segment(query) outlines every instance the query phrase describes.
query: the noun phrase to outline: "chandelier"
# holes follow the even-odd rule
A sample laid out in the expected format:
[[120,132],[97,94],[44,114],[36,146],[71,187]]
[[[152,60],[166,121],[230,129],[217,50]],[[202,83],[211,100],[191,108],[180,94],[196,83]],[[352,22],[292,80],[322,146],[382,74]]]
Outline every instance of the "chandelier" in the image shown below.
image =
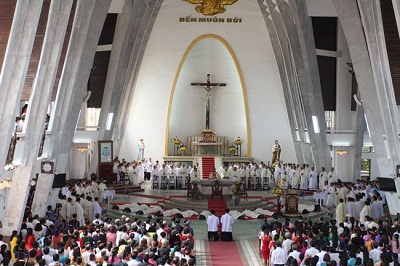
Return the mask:
[[336,149],[336,154],[339,155],[343,155],[347,154],[347,150],[341,149],[337,150]]
[[89,149],[86,147],[79,147],[76,149],[80,152],[85,152]]

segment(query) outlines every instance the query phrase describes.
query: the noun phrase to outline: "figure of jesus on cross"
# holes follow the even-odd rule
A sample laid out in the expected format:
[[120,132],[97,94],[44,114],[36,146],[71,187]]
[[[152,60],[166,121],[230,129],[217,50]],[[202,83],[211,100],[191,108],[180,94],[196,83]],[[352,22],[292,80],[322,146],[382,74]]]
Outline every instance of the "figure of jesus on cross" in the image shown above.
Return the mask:
[[210,125],[210,118],[211,102],[210,104],[211,96],[211,90],[213,87],[220,86],[226,86],[226,83],[211,83],[210,78],[210,74],[207,74],[207,82],[205,83],[191,83],[192,86],[201,86],[205,88],[206,92],[205,100],[206,106],[206,129],[209,129]]

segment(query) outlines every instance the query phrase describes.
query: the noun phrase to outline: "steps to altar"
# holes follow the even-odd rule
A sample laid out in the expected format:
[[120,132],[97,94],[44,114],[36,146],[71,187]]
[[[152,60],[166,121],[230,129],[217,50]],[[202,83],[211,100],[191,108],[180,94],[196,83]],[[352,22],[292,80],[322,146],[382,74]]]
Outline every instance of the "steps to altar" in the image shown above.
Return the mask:
[[213,156],[203,156],[201,161],[201,168],[202,178],[204,179],[208,179],[209,177],[209,175],[215,167],[215,157]]

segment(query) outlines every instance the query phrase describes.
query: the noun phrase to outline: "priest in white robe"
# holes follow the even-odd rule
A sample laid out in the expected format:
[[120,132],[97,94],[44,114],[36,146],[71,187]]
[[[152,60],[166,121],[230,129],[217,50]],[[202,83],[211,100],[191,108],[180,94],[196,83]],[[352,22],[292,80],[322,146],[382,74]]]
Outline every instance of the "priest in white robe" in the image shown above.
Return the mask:
[[323,166],[322,169],[319,175],[319,188],[321,191],[325,183],[325,181],[328,181],[327,172],[326,174],[325,169]]
[[353,198],[349,197],[348,198],[348,202],[346,204],[346,216],[351,217],[355,217],[356,215],[356,208],[355,203]]
[[328,174],[328,182],[331,183],[331,182],[336,183],[337,181],[337,176],[334,170],[334,168],[333,166]]
[[309,189],[312,190],[316,190],[318,187],[318,174],[315,168],[313,167],[312,166],[311,171],[309,175]]
[[360,223],[364,224],[366,221],[365,217],[367,216],[372,217],[373,215],[370,205],[370,202],[366,201],[364,202],[364,206],[360,213],[360,220],[359,218]]
[[137,168],[138,183],[137,181],[138,185],[139,184],[143,182],[144,182],[144,168],[141,162],[139,162]]
[[99,187],[100,199],[104,199],[104,194],[107,189],[107,187],[105,183],[103,182],[105,181],[101,181],[101,184],[100,182]]
[[296,171],[294,171],[292,175],[291,182],[291,184],[292,188],[296,189],[300,188],[299,187],[300,182],[299,177]]
[[335,206],[335,202],[336,190],[335,186],[332,182],[331,185],[329,187],[327,199],[325,204],[327,207],[331,207]]
[[[196,164],[191,170],[190,174],[190,178],[196,179],[196,180],[201,178],[201,172],[199,168],[197,168]],[[215,172],[215,167],[214,170]]]
[[74,202],[75,212],[77,215],[77,219],[80,225],[84,225],[85,223],[84,210],[81,204],[80,205],[80,200],[82,199],[78,198],[77,197],[75,204]]
[[300,189],[305,190],[309,189],[308,188],[308,177],[304,172],[302,175],[301,173],[300,182]]
[[356,220],[360,220],[360,214],[364,206],[364,202],[362,200],[361,202],[360,196],[357,195],[355,201],[355,214],[356,212],[355,218]]
[[61,198],[60,203],[61,207],[59,213],[62,218],[63,219],[67,220],[67,202],[66,197],[64,194]]
[[66,206],[66,217],[68,222],[71,218],[72,220],[72,216],[75,212],[75,208],[73,204],[72,198],[68,198],[68,200]]
[[342,223],[344,222],[345,216],[345,209],[344,200],[341,198],[340,197],[338,206],[336,208],[336,218],[337,224]]
[[102,211],[101,207],[98,201],[98,198],[95,198],[95,199],[91,206],[92,221],[96,219],[95,217],[97,213],[98,214],[99,214],[101,218]]

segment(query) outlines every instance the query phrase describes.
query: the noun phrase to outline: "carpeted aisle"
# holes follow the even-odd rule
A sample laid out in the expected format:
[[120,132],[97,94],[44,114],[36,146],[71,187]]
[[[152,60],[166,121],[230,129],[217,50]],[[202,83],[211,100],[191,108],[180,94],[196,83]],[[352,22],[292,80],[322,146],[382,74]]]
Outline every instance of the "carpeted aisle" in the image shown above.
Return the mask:
[[214,210],[216,211],[216,216],[221,217],[225,212],[226,207],[227,209],[227,203],[225,199],[225,198],[220,199],[220,197],[219,196],[212,199],[210,196],[208,199],[208,209],[209,211]]
[[215,242],[209,242],[209,248],[212,266],[227,266],[225,265],[234,266],[239,266],[248,265],[247,260],[240,255],[240,250],[237,246],[236,241],[228,242],[217,241]]

